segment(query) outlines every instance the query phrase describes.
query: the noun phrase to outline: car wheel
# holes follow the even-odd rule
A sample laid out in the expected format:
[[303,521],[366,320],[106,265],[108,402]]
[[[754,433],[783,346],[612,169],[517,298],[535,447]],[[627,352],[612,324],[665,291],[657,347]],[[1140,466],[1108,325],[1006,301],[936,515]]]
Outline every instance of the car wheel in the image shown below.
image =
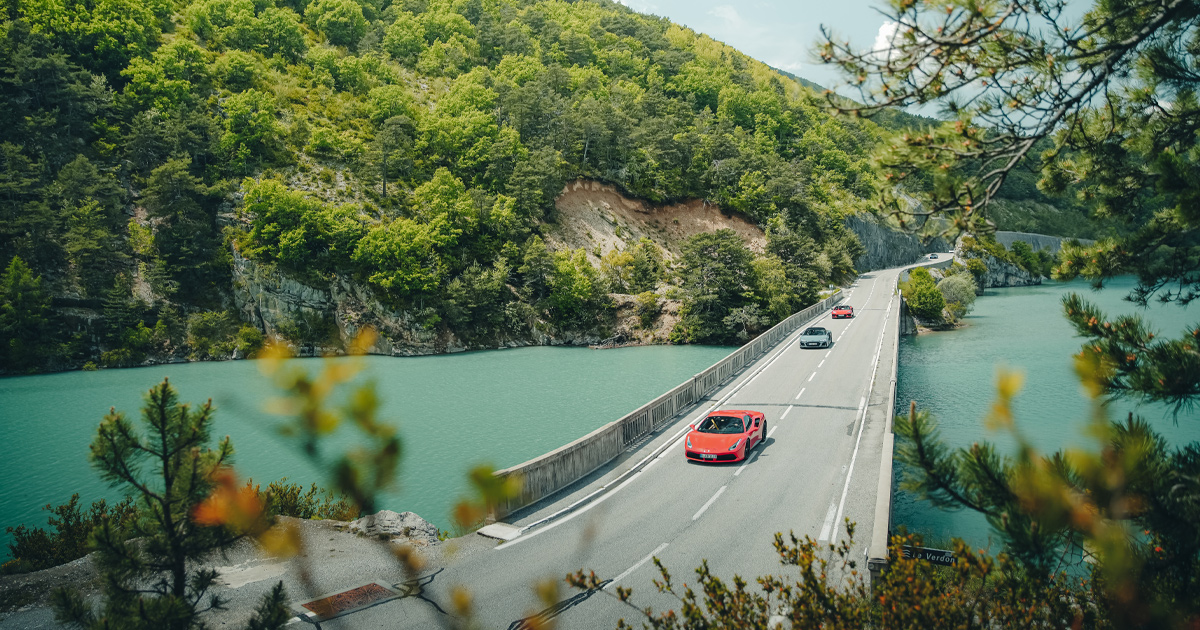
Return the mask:
[[767,439],[768,430],[768,426],[765,420],[763,423],[760,444],[765,444],[765,440]]

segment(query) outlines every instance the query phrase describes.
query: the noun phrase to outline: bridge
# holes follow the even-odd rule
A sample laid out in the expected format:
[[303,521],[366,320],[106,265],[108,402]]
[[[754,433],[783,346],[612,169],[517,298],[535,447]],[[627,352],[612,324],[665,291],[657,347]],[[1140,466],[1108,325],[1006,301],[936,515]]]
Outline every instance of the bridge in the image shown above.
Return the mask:
[[[885,566],[892,491],[893,416],[901,301],[894,288],[905,268],[864,273],[852,287],[797,315],[656,400],[570,444],[499,474],[522,474],[526,492],[496,513],[498,521],[474,534],[420,550],[426,564],[417,575],[404,575],[396,561],[371,541],[337,535],[317,522],[298,521],[306,542],[305,558],[285,562],[265,558],[248,543],[222,559],[220,596],[228,598],[228,612],[214,613],[211,623],[240,627],[267,590],[282,578],[291,599],[298,600],[316,587],[332,589],[328,599],[355,612],[318,623],[319,628],[448,628],[457,587],[465,587],[482,628],[523,630],[554,617],[561,629],[613,628],[621,617],[637,623],[637,613],[611,596],[616,585],[633,588],[632,602],[640,608],[679,609],[678,601],[658,593],[651,581],[659,576],[650,558],[659,557],[679,584],[695,582],[693,570],[705,559],[712,573],[728,581],[737,573],[750,581],[763,574],[787,574],[771,544],[777,531],[829,542],[846,540],[845,519],[857,524],[851,554],[875,574]],[[689,424],[719,408],[752,409],[765,412],[769,437],[742,463],[706,465],[685,462],[682,441]],[[0,616],[0,628],[56,627],[49,609]],[[563,584],[563,576],[580,569],[592,570],[606,582],[602,592],[574,593]],[[835,342],[830,349],[802,349],[797,344],[799,331],[812,324],[832,329]],[[827,309],[839,302],[855,306],[855,319],[831,320]],[[558,584],[553,605],[537,595],[537,584]],[[947,257],[921,265],[946,266],[953,261]],[[303,614],[296,623],[318,621]]]
[[[784,572],[771,542],[776,531],[836,542],[846,538],[845,518],[857,524],[852,553],[876,572],[884,565],[891,504],[892,434],[900,302],[895,290],[901,268],[863,274],[853,286],[771,335],[760,347],[743,347],[745,357],[718,377],[701,374],[645,407],[573,443],[501,474],[524,473],[527,481],[525,496],[497,514],[503,520],[462,541],[456,551],[441,556],[427,571],[441,571],[425,590],[434,601],[449,602],[452,584],[468,587],[484,627],[515,629],[535,626],[533,620],[556,617],[560,628],[614,628],[619,618],[635,621],[636,612],[603,593],[576,593],[561,586],[559,602],[548,608],[531,586],[582,569],[593,570],[609,584],[634,588],[633,602],[639,607],[678,608],[678,602],[658,593],[650,581],[659,575],[650,558],[660,557],[678,583],[695,581],[692,570],[706,559],[712,572],[725,579]],[[689,425],[712,409],[753,409],[766,413],[769,436],[743,463],[703,466],[685,461],[682,442]],[[441,613],[432,606],[409,602],[356,612],[352,626],[434,627]],[[816,324],[832,330],[835,342],[831,349],[803,349],[796,343],[801,328]],[[827,309],[838,301],[855,306],[855,319],[831,320]],[[950,257],[918,264],[946,267]],[[714,378],[709,391],[696,383]]]

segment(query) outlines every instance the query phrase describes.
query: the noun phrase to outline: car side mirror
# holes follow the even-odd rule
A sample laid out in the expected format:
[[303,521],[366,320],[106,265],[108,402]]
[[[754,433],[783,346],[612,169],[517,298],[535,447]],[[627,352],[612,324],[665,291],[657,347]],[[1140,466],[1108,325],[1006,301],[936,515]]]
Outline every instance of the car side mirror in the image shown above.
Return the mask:
[[696,425],[694,424],[690,424],[688,428],[694,431],[696,429]]

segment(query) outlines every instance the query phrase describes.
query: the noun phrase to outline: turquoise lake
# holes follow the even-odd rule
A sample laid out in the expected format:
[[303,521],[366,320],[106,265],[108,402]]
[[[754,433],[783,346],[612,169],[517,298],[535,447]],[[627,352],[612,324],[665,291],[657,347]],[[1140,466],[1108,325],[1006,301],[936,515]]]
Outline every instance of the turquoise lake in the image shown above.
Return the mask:
[[[1156,304],[1144,310],[1122,299],[1135,284],[1133,278],[1118,278],[1096,293],[1087,282],[1047,283],[1040,286],[990,290],[978,300],[965,328],[902,338],[897,397],[898,412],[907,413],[910,400],[932,412],[948,445],[965,447],[977,441],[991,441],[1011,453],[1014,443],[1009,434],[986,431],[982,421],[994,398],[997,369],[1004,366],[1024,373],[1024,386],[1014,404],[1017,427],[1041,452],[1049,452],[1065,447],[1081,447],[1096,450],[1096,442],[1084,433],[1090,407],[1073,371],[1072,357],[1083,343],[1063,316],[1060,299],[1067,292],[1077,292],[1103,309],[1111,319],[1119,314],[1141,314],[1156,330],[1156,334],[1175,338],[1200,320],[1198,308]],[[969,511],[950,512],[937,509],[899,489],[895,492],[892,522],[943,541],[959,536],[974,546],[998,550],[998,542],[990,541],[988,524],[981,516]],[[1130,411],[1142,416],[1175,446],[1200,440],[1200,414],[1194,410],[1173,416],[1166,407],[1121,400],[1108,404],[1110,418],[1124,418]]]
[[[534,347],[422,357],[366,357],[357,382],[372,378],[382,399],[381,418],[395,422],[405,443],[398,490],[385,496],[382,508],[416,513],[448,530],[452,505],[469,492],[466,472],[481,462],[503,469],[557,448],[641,406],[728,355],[733,347],[656,346],[605,350],[571,347]],[[303,456],[296,443],[282,437],[277,429],[284,419],[264,412],[264,405],[278,393],[255,360],[181,364],[90,372],[74,372],[0,379],[0,425],[9,443],[0,465],[0,557],[7,557],[5,527],[23,525],[46,527],[45,503],[64,503],[77,491],[85,505],[96,499],[121,497],[98,478],[87,461],[88,446],[102,417],[112,406],[137,420],[144,392],[167,376],[183,400],[199,404],[210,397],[217,408],[214,437],[230,435],[236,451],[234,464],[239,475],[262,484],[285,477],[306,486],[313,481],[326,485],[318,469]],[[348,426],[322,444],[335,453],[353,442]],[[321,359],[295,359],[315,374]]]

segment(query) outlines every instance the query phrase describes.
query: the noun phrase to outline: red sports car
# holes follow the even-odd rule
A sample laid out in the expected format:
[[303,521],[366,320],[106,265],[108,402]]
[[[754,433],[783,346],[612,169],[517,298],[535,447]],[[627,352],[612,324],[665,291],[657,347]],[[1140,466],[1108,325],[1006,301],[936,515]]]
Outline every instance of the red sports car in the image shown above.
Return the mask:
[[838,305],[833,308],[832,313],[832,319],[843,318],[853,318],[854,314],[854,310],[852,306],[846,305]]
[[763,413],[754,411],[736,410],[711,411],[700,423],[692,425],[685,442],[685,453],[687,459],[700,462],[731,462],[743,460],[753,447],[763,442],[767,434],[767,424]]

